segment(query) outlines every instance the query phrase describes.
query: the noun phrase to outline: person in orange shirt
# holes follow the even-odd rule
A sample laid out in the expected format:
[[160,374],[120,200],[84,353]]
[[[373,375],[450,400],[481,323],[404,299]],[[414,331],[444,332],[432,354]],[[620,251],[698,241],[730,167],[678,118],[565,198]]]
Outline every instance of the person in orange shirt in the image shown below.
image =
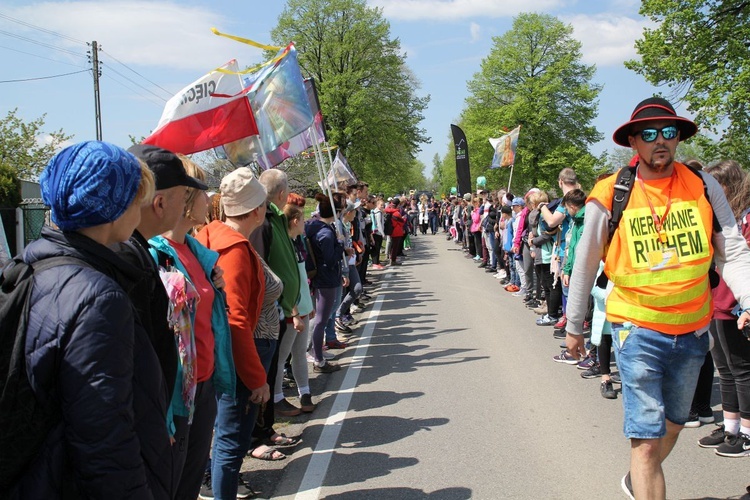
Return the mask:
[[252,434],[259,406],[269,400],[270,393],[266,375],[276,346],[276,339],[253,338],[265,294],[265,279],[260,259],[248,240],[249,235],[264,223],[266,207],[266,191],[248,167],[235,170],[223,178],[220,187],[222,204],[226,221],[212,221],[198,233],[197,240],[208,248],[219,253],[218,265],[225,270],[224,276],[233,354],[237,378],[235,398],[225,394],[219,397],[212,454],[211,479],[213,492],[216,498],[236,498],[242,461],[251,445]]
[[677,144],[697,133],[697,126],[689,119],[678,116],[670,103],[663,98],[651,97],[638,104],[627,122],[616,130],[613,137],[615,144],[635,149],[638,160],[628,202],[622,213],[622,219],[611,234],[609,226],[617,176],[610,176],[597,183],[587,201],[583,230],[571,276],[568,304],[567,352],[575,358],[584,352],[582,328],[590,294],[602,259],[605,263],[604,271],[614,287],[606,302],[606,319],[612,323],[612,335],[623,385],[624,432],[631,445],[630,471],[620,481],[627,496],[643,499],[665,499],[666,486],[662,464],[673,448],[688,416],[698,375],[709,347],[708,327],[713,311],[710,288],[709,269],[714,261],[743,309],[738,320],[739,329],[750,321],[750,283],[746,278],[750,272],[750,249],[738,231],[737,223],[721,186],[710,175],[692,170],[675,160]]

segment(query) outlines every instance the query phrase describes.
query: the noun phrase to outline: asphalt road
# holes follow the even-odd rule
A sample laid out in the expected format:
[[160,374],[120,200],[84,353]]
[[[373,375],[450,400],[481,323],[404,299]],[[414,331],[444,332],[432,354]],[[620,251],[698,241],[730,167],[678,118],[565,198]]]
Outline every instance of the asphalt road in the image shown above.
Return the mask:
[[[460,249],[441,234],[414,237],[414,248],[403,266],[374,274],[373,301],[363,314],[352,345],[338,357],[344,369],[332,375],[318,375],[311,384],[321,403],[311,417],[293,417],[283,429],[288,434],[302,434],[302,442],[282,462],[247,461],[248,479],[274,498],[357,500],[368,499],[624,499],[619,482],[629,466],[629,443],[622,435],[622,400],[604,400],[599,393],[599,379],[583,380],[577,367],[552,362],[561,342],[552,338],[552,328],[534,325],[537,316],[467,258]],[[750,459],[722,458],[695,443],[714,428],[708,425],[698,429],[686,429],[665,465],[668,499],[714,499],[741,498],[750,480]],[[720,416],[717,378],[714,391],[715,415]]]

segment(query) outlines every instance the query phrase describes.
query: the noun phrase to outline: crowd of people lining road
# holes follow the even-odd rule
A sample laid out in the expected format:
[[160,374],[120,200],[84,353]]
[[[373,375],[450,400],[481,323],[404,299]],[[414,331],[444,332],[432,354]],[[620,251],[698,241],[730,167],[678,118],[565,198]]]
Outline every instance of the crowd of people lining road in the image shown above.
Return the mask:
[[[240,471],[244,459],[279,460],[300,438],[276,432],[276,419],[316,411],[309,379],[341,370],[333,359],[359,325],[353,316],[371,301],[368,273],[401,265],[416,233],[437,235],[440,230],[511,294],[540,315],[535,323],[565,342],[553,361],[579,367],[582,378],[601,378],[600,391],[605,399],[617,399],[615,384],[622,384],[625,435],[631,441],[631,462],[621,487],[632,498],[666,498],[666,484],[661,466],[683,427],[714,423],[710,399],[714,365],[720,374],[723,422],[698,442],[723,457],[750,456],[750,279],[750,177],[735,161],[722,161],[705,169],[673,160],[677,143],[697,133],[695,123],[678,115],[664,98],[644,99],[614,135],[615,143],[635,149],[631,166],[600,178],[590,194],[584,193],[572,168],[562,168],[558,176],[559,198],[534,187],[519,196],[501,189],[436,200],[427,195],[384,197],[371,195],[367,183],[359,182],[332,193],[316,195],[313,215],[305,221],[306,198],[290,192],[285,172],[273,168],[256,176],[250,168],[240,168],[223,177],[219,193],[208,193],[203,171],[188,158],[151,145],[135,145],[127,151],[105,142],[89,141],[64,148],[48,163],[39,181],[54,224],[24,250],[21,261],[36,267],[22,362],[33,395],[56,409],[34,437],[25,434],[13,470],[0,476],[10,498],[248,498],[256,495]],[[297,398],[287,399],[291,387],[296,387]]]
[[676,114],[669,101],[650,97],[637,105],[630,119],[613,134],[616,144],[634,149],[632,164],[615,173],[602,175],[590,193],[584,193],[572,168],[559,171],[557,197],[533,187],[520,196],[506,191],[481,190],[441,201],[440,221],[444,234],[518,300],[538,314],[536,326],[551,327],[563,350],[551,360],[577,367],[584,379],[601,379],[599,390],[605,399],[617,399],[616,383],[622,385],[625,436],[631,440],[631,464],[620,485],[629,498],[665,499],[666,485],[661,464],[671,451],[682,428],[715,423],[710,398],[715,367],[719,373],[723,421],[699,440],[698,445],[724,457],[750,457],[750,313],[750,176],[737,162],[726,159],[704,169],[699,162],[678,163],[674,159],[677,143],[697,133],[696,124]]
[[[89,141],[64,148],[48,164],[39,178],[44,201],[51,209],[52,223],[4,272],[31,263],[36,269],[24,345],[26,360],[21,369],[27,374],[31,400],[52,401],[54,409],[11,444],[18,451],[3,460],[0,481],[9,498],[97,498],[222,499],[249,498],[257,495],[240,471],[244,459],[283,460],[300,438],[275,431],[276,419],[314,412],[317,406],[310,382],[310,373],[325,376],[341,369],[333,359],[359,325],[352,314],[363,311],[370,300],[368,272],[401,265],[415,230],[437,232],[437,205],[405,196],[388,198],[370,195],[367,183],[358,182],[328,194],[317,194],[311,217],[306,221],[306,198],[289,190],[286,173],[274,168],[256,176],[250,168],[240,168],[223,177],[218,194],[208,192],[205,173],[191,159],[151,145],[136,145],[126,151],[106,142]],[[2,435],[13,440],[13,426]],[[285,396],[296,389],[295,403]],[[19,397],[13,412],[27,401]]]

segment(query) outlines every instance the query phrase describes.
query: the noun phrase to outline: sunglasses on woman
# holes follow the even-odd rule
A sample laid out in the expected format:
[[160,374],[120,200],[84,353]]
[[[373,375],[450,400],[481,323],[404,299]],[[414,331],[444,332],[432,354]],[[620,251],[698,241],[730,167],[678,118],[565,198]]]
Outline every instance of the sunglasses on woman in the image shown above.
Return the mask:
[[671,126],[667,126],[660,129],[654,128],[647,128],[633,135],[639,135],[643,141],[648,143],[653,142],[657,139],[659,132],[665,140],[670,140],[675,138],[678,134],[678,128],[672,124]]

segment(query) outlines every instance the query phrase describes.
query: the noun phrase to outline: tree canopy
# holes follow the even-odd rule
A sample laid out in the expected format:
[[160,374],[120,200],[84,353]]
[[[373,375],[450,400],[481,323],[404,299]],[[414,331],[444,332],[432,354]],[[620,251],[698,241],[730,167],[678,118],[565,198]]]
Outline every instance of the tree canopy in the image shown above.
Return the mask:
[[5,117],[0,119],[0,164],[9,166],[21,180],[36,180],[43,169],[59,148],[73,137],[67,135],[61,130],[50,132],[44,132],[45,116],[26,122],[17,115],[17,109],[12,109]]
[[642,75],[653,85],[669,87],[671,100],[684,100],[699,126],[721,136],[719,142],[702,144],[710,156],[731,157],[747,166],[750,161],[750,2],[738,0],[643,0],[640,13],[656,23],[656,27],[644,30],[642,38],[635,43],[641,59],[626,62],[626,66]]
[[394,191],[400,188],[401,177],[411,170],[421,142],[430,142],[420,124],[430,97],[418,97],[415,92],[420,84],[407,66],[398,39],[391,38],[389,23],[385,20],[380,9],[368,7],[365,0],[289,0],[272,33],[272,40],[280,46],[294,40],[298,53],[298,58],[303,74],[314,78],[318,89],[320,104],[328,131],[329,142],[339,146],[357,175],[370,183],[373,191]]
[[[602,87],[591,82],[596,68],[581,63],[581,44],[572,37],[573,29],[551,15],[525,13],[515,18],[511,30],[493,40],[491,52],[482,62],[481,69],[468,84],[469,96],[459,124],[467,135],[472,178],[483,174],[494,187],[507,184],[509,169],[488,170],[494,153],[487,138],[501,136],[505,131],[522,125],[515,159],[513,188],[520,189],[533,186],[544,188],[555,186],[559,169],[573,167],[583,181],[593,178],[597,159],[588,152],[588,147],[602,138],[592,123],[598,108],[597,97]],[[443,179],[455,180],[455,173],[444,172]]]
[[4,118],[0,118],[0,206],[11,207],[17,206],[20,201],[20,179],[36,181],[40,173],[59,148],[73,137],[64,134],[62,130],[47,132],[43,131],[45,121],[44,116],[28,122],[21,119],[17,113],[17,109],[12,109]]

